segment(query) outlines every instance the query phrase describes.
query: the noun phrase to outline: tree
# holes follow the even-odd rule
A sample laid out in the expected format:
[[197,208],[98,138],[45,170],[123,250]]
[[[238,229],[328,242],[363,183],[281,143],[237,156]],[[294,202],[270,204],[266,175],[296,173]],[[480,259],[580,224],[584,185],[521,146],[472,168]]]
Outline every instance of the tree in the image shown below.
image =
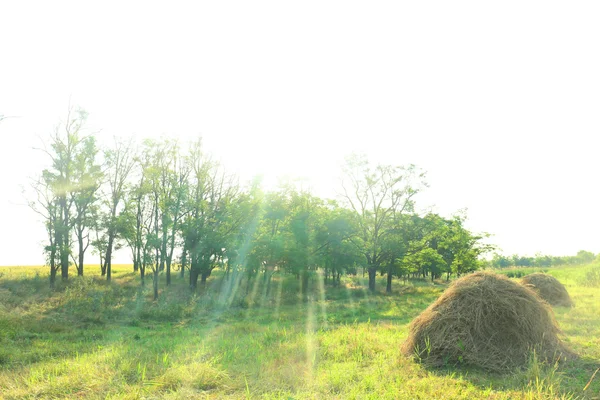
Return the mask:
[[407,274],[409,269],[423,264],[409,257],[419,252],[428,246],[423,239],[429,232],[432,229],[426,218],[422,218],[417,215],[400,213],[395,215],[390,222],[390,227],[389,234],[383,238],[382,252],[383,264],[385,270],[380,271],[387,273],[386,293],[392,293],[392,281],[394,275],[399,276]]
[[324,272],[324,279],[326,283],[330,274],[332,278],[332,284],[336,286],[340,285],[341,274],[356,270],[356,265],[360,264],[364,257],[360,251],[361,245],[356,243],[360,241],[355,212],[340,207],[336,202],[330,201],[324,208],[323,222],[320,226],[316,236],[316,241],[318,245],[317,253],[320,257],[319,264],[323,266]]
[[579,264],[584,264],[593,262],[596,257],[597,256],[593,253],[588,251],[582,250],[581,250],[577,252],[576,258],[576,262]]
[[512,264],[511,259],[507,257],[497,253],[495,253],[492,258],[491,265],[495,268],[506,268],[511,266]]
[[127,188],[127,180],[134,166],[133,150],[131,141],[122,141],[115,139],[114,147],[105,151],[107,187],[108,192],[106,197],[105,204],[107,211],[105,215],[106,245],[106,251],[104,259],[104,268],[107,281],[111,281],[112,269],[112,254],[115,247],[115,242],[118,232],[118,215],[124,205],[124,199]]
[[44,223],[48,237],[48,244],[44,247],[44,251],[47,263],[50,267],[50,286],[54,288],[56,279],[56,275],[60,265],[57,256],[57,250],[56,241],[58,233],[56,229],[59,216],[58,212],[59,208],[57,199],[48,180],[41,178],[33,181],[31,186],[36,195],[36,200],[29,203],[30,208],[44,219]]
[[145,151],[141,154],[134,157],[134,165],[131,172],[133,182],[126,193],[125,206],[119,217],[118,229],[118,233],[127,243],[132,253],[133,269],[134,273],[139,271],[142,285],[145,285],[145,271],[146,265],[144,240],[145,238],[144,230],[148,204],[147,198],[149,191],[145,171],[146,165],[149,164],[149,156]]
[[246,198],[241,195],[239,186],[233,176],[229,175],[217,164],[204,154],[200,139],[190,147],[189,160],[191,180],[189,194],[186,204],[185,222],[183,228],[185,243],[190,256],[190,286],[192,290],[196,290],[198,278],[204,284],[216,266],[224,262],[226,254],[226,249],[233,244],[250,215],[244,213],[243,205]]
[[301,277],[301,291],[303,296],[307,296],[309,280],[311,273],[317,269],[317,263],[320,247],[316,239],[317,235],[320,230],[323,222],[322,216],[323,205],[321,199],[304,190],[293,190],[290,192],[289,215],[289,238],[286,242],[287,261],[286,265],[289,271],[297,276]]
[[161,142],[149,142],[145,145],[153,148],[152,159],[152,165],[146,167],[147,179],[157,202],[155,209],[158,215],[157,221],[160,228],[156,233],[160,241],[160,271],[166,269],[166,284],[171,285],[171,268],[175,246],[176,235],[180,229],[183,203],[188,192],[188,177],[190,173],[190,167],[185,158],[181,156],[177,142],[169,140],[165,140]]
[[381,268],[385,254],[383,250],[385,238],[394,231],[393,220],[400,215],[412,212],[414,207],[414,196],[426,185],[424,180],[425,174],[413,165],[401,166],[379,165],[373,168],[365,158],[354,155],[348,158],[344,170],[344,177],[342,181],[342,196],[348,206],[358,214],[358,223],[363,246],[362,251],[366,259],[369,276],[369,289],[374,292],[376,272]]
[[[74,225],[77,225],[77,236],[81,238],[87,221],[86,217],[89,206],[93,200],[93,194],[96,184],[94,180],[97,173],[94,165],[89,165],[90,157],[94,158],[96,152],[93,138],[80,135],[87,119],[87,113],[80,109],[74,111],[70,108],[65,122],[58,125],[51,139],[49,148],[45,146],[42,150],[48,155],[51,161],[51,166],[43,171],[42,178],[45,182],[45,186],[51,191],[56,202],[56,219],[53,223],[54,241],[53,245],[57,254],[63,280],[68,279],[71,251],[71,233]],[[84,248],[80,240],[80,247],[79,260],[82,265]],[[76,211],[75,216],[72,215],[74,204]],[[83,273],[83,266],[77,268]]]
[[71,201],[74,206],[73,224],[78,245],[78,255],[77,259],[73,258],[79,276],[83,276],[84,272],[84,255],[90,243],[90,231],[95,224],[94,220],[96,213],[97,192],[101,185],[102,173],[100,165],[96,163],[98,151],[93,135],[81,139],[79,148],[74,156],[73,173],[73,177],[74,182],[73,189],[70,193]]
[[[280,189],[279,191],[267,193],[264,197],[260,194],[259,212],[257,216],[257,226],[252,242],[249,260],[245,265],[249,282],[251,277],[262,270],[266,284],[266,294],[270,289],[270,285],[272,277],[283,265],[285,261],[285,243],[289,232],[287,222],[289,211],[289,197],[286,189]],[[247,290],[250,285],[248,281]]]
[[413,243],[413,248],[417,249],[408,260],[419,268],[423,276],[430,275],[431,280],[441,277],[443,273],[447,273],[447,279],[453,274],[460,275],[477,270],[481,264],[479,260],[481,255],[492,250],[493,246],[483,243],[483,239],[490,235],[484,234],[477,235],[470,232],[464,227],[465,215],[459,214],[447,220],[436,214],[428,214],[421,220],[425,229],[421,239]]

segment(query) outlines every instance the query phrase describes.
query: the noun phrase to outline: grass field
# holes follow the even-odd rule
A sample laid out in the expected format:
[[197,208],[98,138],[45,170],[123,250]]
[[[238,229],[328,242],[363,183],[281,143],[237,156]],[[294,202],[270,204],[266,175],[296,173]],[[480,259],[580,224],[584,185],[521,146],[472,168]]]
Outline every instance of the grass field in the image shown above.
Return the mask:
[[185,281],[177,277],[168,289],[161,280],[160,301],[152,302],[151,280],[143,290],[129,266],[116,266],[113,284],[107,284],[97,275],[99,267],[89,266],[85,278],[73,278],[50,292],[46,270],[40,267],[0,267],[0,398],[183,399],[319,399],[326,398],[349,399],[464,399],[485,398],[493,399],[600,398],[600,374],[584,389],[600,363],[600,287],[586,286],[593,267],[548,268],[548,272],[565,284],[575,303],[574,309],[555,308],[556,316],[567,342],[582,358],[557,365],[546,365],[533,358],[527,368],[508,375],[498,375],[451,365],[442,369],[428,369],[400,354],[399,345],[406,336],[409,322],[440,295],[446,285],[442,282],[410,281],[406,284],[394,283],[395,294],[368,293],[361,277],[346,277],[341,288],[326,287],[315,277],[307,300],[299,296],[299,282],[293,277],[275,275],[269,295],[261,281],[247,289],[243,283],[234,291],[224,290],[230,285],[217,273],[213,275],[203,293],[190,294]]

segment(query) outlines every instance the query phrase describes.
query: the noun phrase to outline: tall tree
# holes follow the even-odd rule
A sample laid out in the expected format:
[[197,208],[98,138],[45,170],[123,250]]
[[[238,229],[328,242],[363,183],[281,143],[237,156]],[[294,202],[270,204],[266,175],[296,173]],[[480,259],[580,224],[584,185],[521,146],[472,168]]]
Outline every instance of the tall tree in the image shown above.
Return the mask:
[[363,253],[366,259],[369,278],[369,289],[374,292],[376,273],[381,267],[384,260],[385,253],[383,249],[385,238],[394,231],[394,218],[404,213],[412,212],[414,207],[414,196],[426,185],[423,172],[413,165],[401,166],[379,165],[373,168],[364,157],[353,155],[347,159],[344,169],[344,177],[342,181],[342,196],[348,206],[356,212],[363,245]]
[[73,189],[70,194],[72,203],[74,206],[73,225],[78,245],[78,257],[73,259],[75,265],[79,276],[83,276],[84,272],[84,255],[90,243],[90,232],[94,225],[94,219],[96,212],[97,192],[100,187],[102,178],[102,172],[101,167],[97,162],[98,150],[93,136],[88,136],[81,139],[81,142],[74,157],[73,174]]
[[132,141],[123,141],[115,138],[114,147],[105,151],[106,169],[107,193],[105,205],[107,209],[105,219],[106,239],[106,251],[104,259],[107,282],[111,280],[112,272],[112,254],[115,247],[115,242],[118,232],[118,215],[124,205],[124,199],[127,188],[127,180],[133,168],[134,164]]
[[198,278],[203,286],[214,268],[224,262],[227,248],[232,246],[249,217],[244,211],[245,196],[241,195],[239,186],[235,177],[227,174],[220,166],[205,155],[200,140],[190,146],[189,160],[191,181],[188,199],[186,203],[186,219],[184,229],[184,239],[190,255],[190,286],[192,290],[196,290]]
[[[51,166],[43,171],[42,177],[56,198],[56,213],[57,217],[53,227],[55,240],[54,244],[57,253],[61,271],[62,280],[68,279],[71,250],[71,234],[73,226],[81,215],[78,208],[75,220],[72,215],[74,203],[78,200],[80,205],[84,203],[89,204],[88,200],[81,200],[88,196],[88,182],[84,182],[88,177],[87,165],[83,166],[82,161],[87,164],[89,155],[94,153],[93,138],[81,136],[87,117],[87,113],[80,109],[76,110],[70,109],[65,122],[58,125],[51,139],[49,147],[44,147],[43,151],[48,155],[51,161]],[[84,168],[84,172],[77,171],[80,166]],[[79,220],[83,226],[83,216]]]

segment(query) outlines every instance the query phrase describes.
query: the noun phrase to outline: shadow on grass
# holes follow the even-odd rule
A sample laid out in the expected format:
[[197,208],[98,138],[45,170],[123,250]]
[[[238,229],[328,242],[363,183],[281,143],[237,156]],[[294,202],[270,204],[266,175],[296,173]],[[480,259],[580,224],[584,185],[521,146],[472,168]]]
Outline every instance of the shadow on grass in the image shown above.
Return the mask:
[[600,381],[592,381],[585,391],[586,386],[593,374],[600,366],[600,361],[588,358],[581,358],[551,363],[542,362],[531,357],[528,365],[522,368],[504,372],[491,372],[478,368],[458,364],[441,367],[435,367],[422,365],[423,369],[434,376],[464,379],[480,389],[485,390],[491,387],[494,391],[515,392],[528,392],[544,398],[588,398],[587,395],[600,395]]

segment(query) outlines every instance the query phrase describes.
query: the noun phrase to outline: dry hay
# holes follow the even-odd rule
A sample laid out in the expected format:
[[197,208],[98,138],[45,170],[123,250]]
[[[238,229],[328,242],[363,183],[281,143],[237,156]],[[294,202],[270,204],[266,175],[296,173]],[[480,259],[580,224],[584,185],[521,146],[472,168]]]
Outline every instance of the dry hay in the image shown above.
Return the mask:
[[574,305],[565,287],[555,278],[547,274],[539,273],[533,273],[535,274],[528,275],[521,279],[521,284],[531,288],[533,290],[544,300],[550,304],[556,306],[561,306],[570,307]]
[[401,348],[404,355],[413,356],[427,365],[436,366],[461,364],[475,366],[492,371],[503,371],[526,365],[534,348],[540,360],[551,360],[574,356],[563,344],[558,337],[560,332],[551,308],[539,299],[533,291],[503,276],[485,272],[478,272],[458,279],[431,305],[411,322],[409,336]]

